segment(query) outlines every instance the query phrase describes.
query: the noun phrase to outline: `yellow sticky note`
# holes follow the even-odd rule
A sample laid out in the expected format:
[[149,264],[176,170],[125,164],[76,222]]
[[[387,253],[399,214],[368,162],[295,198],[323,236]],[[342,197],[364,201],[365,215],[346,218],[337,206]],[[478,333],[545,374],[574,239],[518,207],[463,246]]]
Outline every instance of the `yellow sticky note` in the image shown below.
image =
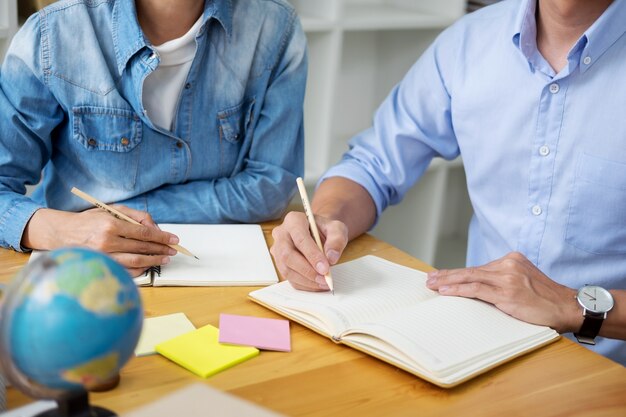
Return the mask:
[[201,377],[206,378],[219,372],[258,355],[260,351],[253,347],[243,346],[223,345],[219,343],[219,331],[215,326],[208,325],[157,345],[155,350],[160,354],[197,375]]
[[135,349],[136,356],[141,356],[150,355],[156,353],[155,346],[159,344],[196,329],[183,312],[163,316],[148,318],[144,320],[141,336]]

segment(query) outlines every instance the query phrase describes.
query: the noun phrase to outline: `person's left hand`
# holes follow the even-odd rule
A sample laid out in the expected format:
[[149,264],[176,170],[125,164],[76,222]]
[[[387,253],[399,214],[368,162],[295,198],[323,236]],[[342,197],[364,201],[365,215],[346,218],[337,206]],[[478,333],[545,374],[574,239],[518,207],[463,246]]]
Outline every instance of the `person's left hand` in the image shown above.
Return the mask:
[[427,287],[443,295],[450,296],[459,296],[479,299],[492,304],[509,315],[529,323],[548,326],[562,333],[576,331],[581,327],[583,316],[575,298],[576,291],[553,281],[544,274],[522,254],[514,252],[483,266],[460,269],[434,271],[428,274]]

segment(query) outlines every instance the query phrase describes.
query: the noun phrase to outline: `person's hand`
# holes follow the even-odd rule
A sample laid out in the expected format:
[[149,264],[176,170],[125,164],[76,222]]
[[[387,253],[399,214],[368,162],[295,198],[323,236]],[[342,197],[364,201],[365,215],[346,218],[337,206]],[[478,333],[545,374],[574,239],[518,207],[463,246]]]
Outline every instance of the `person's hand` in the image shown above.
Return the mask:
[[274,239],[274,243],[270,249],[271,253],[275,260],[277,268],[283,278],[287,279],[293,287],[300,290],[315,291],[328,291],[329,289],[323,276],[329,272],[330,266],[336,264],[348,242],[348,229],[344,223],[316,216],[317,224],[324,249],[324,254],[320,251],[311,235],[306,215],[301,212],[290,212],[286,216],[282,225],[274,228],[272,235]]
[[23,247],[48,250],[66,246],[75,246],[86,247],[106,253],[126,268],[133,277],[138,276],[151,266],[167,264],[177,251],[166,245],[178,243],[178,237],[170,233],[161,231],[148,213],[119,205],[113,205],[116,209],[137,221],[141,225],[137,225],[116,218],[101,209],[96,208],[77,213],[46,209],[39,210],[31,217],[22,239]]
[[79,245],[89,247],[106,253],[126,268],[133,277],[141,275],[148,267],[170,263],[170,256],[177,254],[176,250],[166,245],[178,243],[178,239],[175,235],[160,230],[149,213],[132,209],[121,205],[113,205],[114,208],[140,223],[140,225],[135,225],[123,220],[118,219],[98,208],[91,209],[77,214],[71,228],[67,233],[71,239]]
[[548,326],[561,333],[576,331],[583,324],[581,310],[575,299],[576,291],[552,281],[535,266],[522,254],[514,252],[481,267],[434,271],[428,274],[427,287],[443,295],[476,298],[492,304],[509,315],[529,323]]

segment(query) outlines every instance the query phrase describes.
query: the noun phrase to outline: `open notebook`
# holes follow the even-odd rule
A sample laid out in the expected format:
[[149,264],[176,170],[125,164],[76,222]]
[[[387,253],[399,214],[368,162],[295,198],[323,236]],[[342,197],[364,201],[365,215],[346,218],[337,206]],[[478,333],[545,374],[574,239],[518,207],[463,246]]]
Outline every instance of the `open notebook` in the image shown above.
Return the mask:
[[[160,229],[176,234],[179,238],[181,244],[200,259],[190,257],[180,253],[172,257],[170,263],[159,268],[152,268],[143,275],[134,279],[137,285],[170,286],[263,286],[279,282],[260,225],[254,224],[219,225],[173,224],[159,224]],[[29,262],[35,259],[42,252],[34,251]]]
[[171,263],[159,268],[154,268],[145,276],[134,279],[138,285],[168,286],[261,286],[279,282],[260,225],[254,224],[220,225],[160,224],[161,229],[177,235],[182,245],[199,258],[197,259],[181,254],[171,257]]
[[484,302],[465,298],[441,296],[425,287],[426,274],[374,256],[367,256],[332,267],[335,294],[306,292],[293,289],[287,281],[249,293],[251,299],[339,343],[343,343],[394,365],[442,387],[452,387],[513,358],[559,339],[559,334],[550,328],[529,324],[513,318]]

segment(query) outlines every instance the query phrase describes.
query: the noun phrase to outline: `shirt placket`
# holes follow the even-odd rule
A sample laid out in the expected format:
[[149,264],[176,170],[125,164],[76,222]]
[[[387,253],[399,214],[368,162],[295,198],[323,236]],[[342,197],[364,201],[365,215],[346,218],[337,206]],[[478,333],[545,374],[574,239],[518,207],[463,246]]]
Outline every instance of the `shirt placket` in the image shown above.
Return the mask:
[[[165,182],[174,183],[182,183],[187,179],[191,162],[189,145],[183,139],[178,137],[173,133],[158,127],[152,123],[142,101],[142,89],[146,78],[155,70],[159,63],[157,55],[146,51],[146,55],[141,58],[142,74],[132,79],[138,79],[140,84],[135,87],[137,106],[141,109],[140,116],[146,128],[151,130],[150,134],[157,135],[163,135],[169,138],[167,151],[165,152],[161,149],[155,149],[149,147],[148,151],[153,158],[161,160],[166,157],[169,161],[169,171],[157,174],[164,175]],[[159,166],[165,166],[165,164],[159,164]]]
[[521,230],[518,248],[524,254],[534,263],[538,266],[542,239],[545,231],[549,210],[550,200],[554,179],[554,171],[558,145],[561,133],[567,90],[569,82],[568,76],[563,78],[550,80],[542,89],[538,112],[536,131],[531,151],[528,198],[526,208],[526,219]]

